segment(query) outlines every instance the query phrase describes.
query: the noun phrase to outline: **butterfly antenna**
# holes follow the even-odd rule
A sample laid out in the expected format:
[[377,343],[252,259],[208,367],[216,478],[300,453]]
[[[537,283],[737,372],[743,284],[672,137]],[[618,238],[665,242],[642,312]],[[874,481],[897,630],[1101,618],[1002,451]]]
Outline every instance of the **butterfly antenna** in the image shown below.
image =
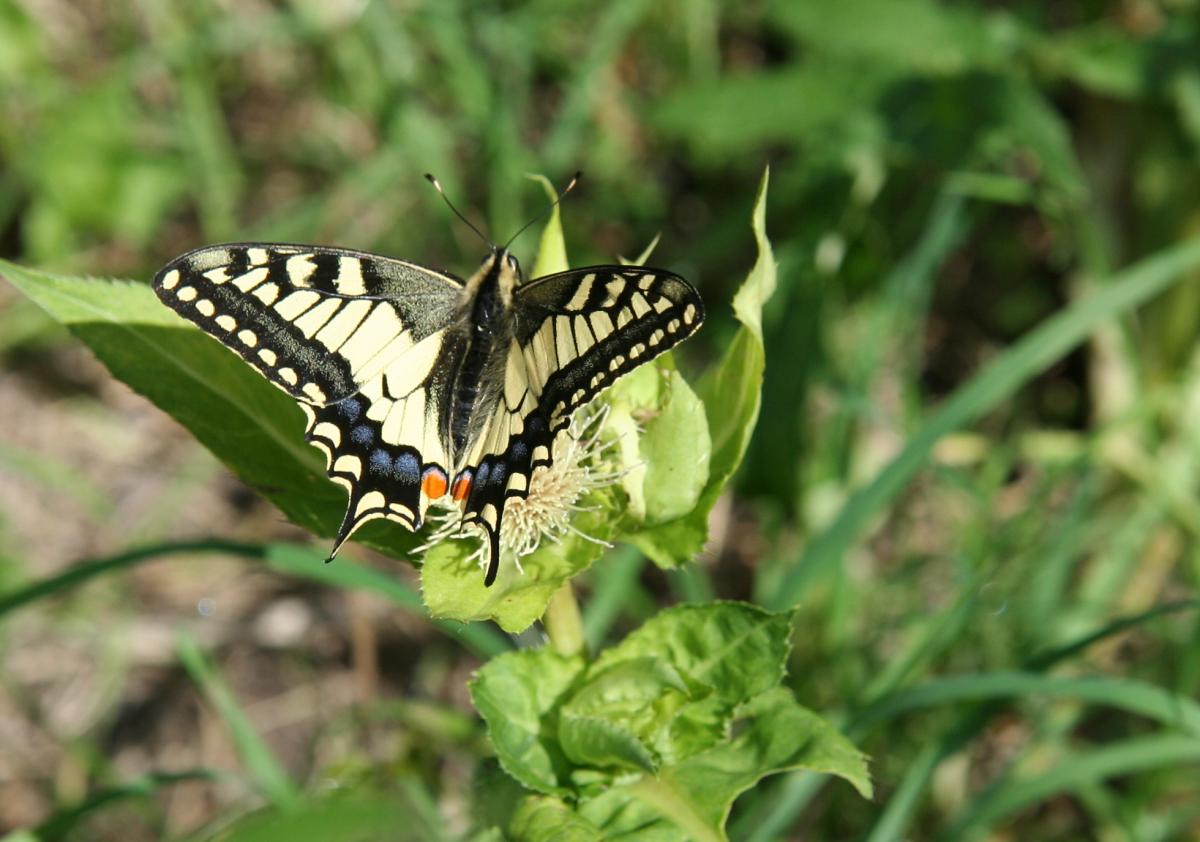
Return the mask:
[[443,188],[438,180],[430,173],[426,173],[424,176],[435,188],[453,213],[478,236],[494,250],[496,246],[480,230],[455,207],[446,195]]
[[517,231],[505,244],[503,248],[507,250],[509,246],[513,242],[526,230],[535,223],[543,219],[553,211],[573,188],[575,187],[582,176],[581,171],[577,171],[563,190],[558,195],[549,207],[528,222]]

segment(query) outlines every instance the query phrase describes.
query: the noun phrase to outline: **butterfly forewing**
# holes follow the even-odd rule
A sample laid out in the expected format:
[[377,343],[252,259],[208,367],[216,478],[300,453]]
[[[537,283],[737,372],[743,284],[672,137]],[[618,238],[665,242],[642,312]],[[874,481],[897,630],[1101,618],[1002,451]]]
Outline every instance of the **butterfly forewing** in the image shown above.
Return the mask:
[[294,245],[234,244],[197,249],[172,261],[157,274],[152,285],[164,303],[223,342],[295,399],[317,406],[334,403],[353,394],[413,346],[447,324],[461,295],[461,280],[408,263],[354,251]]
[[432,387],[443,333],[462,295],[462,282],[454,277],[405,262],[349,250],[293,245],[234,244],[197,249],[172,261],[154,278],[154,289],[166,304],[214,336],[300,402],[308,420],[306,439],[324,452],[329,476],[349,490],[350,502],[336,545],[366,520],[385,516],[416,529],[448,461],[434,419],[444,395]]
[[599,266],[547,276],[518,288],[514,301],[517,341],[526,364],[529,385],[553,431],[564,426],[572,411],[590,400],[625,373],[655,357],[691,335],[700,326],[704,315],[702,301],[692,286],[678,276],[662,270],[623,266]]

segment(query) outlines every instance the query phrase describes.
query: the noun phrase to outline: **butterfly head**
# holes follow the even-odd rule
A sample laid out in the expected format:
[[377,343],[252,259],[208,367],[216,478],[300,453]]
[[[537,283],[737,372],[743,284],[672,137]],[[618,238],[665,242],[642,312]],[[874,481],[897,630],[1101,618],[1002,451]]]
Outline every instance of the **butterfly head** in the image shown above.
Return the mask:
[[479,279],[480,285],[492,281],[503,300],[507,303],[511,302],[513,290],[522,282],[523,278],[520,265],[515,256],[504,247],[494,247],[484,259],[474,277]]

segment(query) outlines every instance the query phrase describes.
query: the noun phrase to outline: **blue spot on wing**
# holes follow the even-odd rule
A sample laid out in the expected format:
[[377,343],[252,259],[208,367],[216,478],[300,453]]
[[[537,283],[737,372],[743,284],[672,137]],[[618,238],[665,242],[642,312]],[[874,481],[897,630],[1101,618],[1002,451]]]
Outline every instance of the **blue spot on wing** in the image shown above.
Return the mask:
[[362,412],[362,407],[359,401],[356,397],[351,397],[342,401],[337,404],[338,411],[347,422],[352,423],[356,421],[360,416]]
[[371,454],[369,460],[370,469],[374,473],[379,473],[384,474],[389,472],[392,465],[392,461],[388,453],[382,449],[376,449]]
[[355,426],[351,432],[351,439],[356,443],[365,447],[369,447],[374,441],[375,433],[371,426],[366,424]]
[[525,462],[529,455],[529,450],[527,445],[522,441],[518,439],[513,441],[510,447],[510,453],[512,461],[517,464],[521,464]]
[[420,482],[420,462],[416,455],[406,452],[395,457],[393,468],[393,475],[399,482],[416,484]]

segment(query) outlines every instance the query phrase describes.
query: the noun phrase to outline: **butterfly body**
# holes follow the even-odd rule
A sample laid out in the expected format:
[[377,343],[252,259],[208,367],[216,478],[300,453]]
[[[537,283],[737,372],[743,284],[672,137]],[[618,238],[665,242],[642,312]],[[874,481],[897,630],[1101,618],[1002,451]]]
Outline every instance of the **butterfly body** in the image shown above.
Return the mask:
[[494,248],[468,280],[411,263],[352,250],[298,245],[245,243],[203,247],[174,259],[157,274],[152,285],[163,302],[217,338],[298,401],[307,418],[306,439],[326,454],[328,476],[348,489],[349,504],[330,556],[366,521],[383,517],[419,530],[429,504],[448,496],[462,511],[464,522],[481,526],[490,540],[486,585],[494,580],[500,557],[499,537],[505,501],[527,495],[533,470],[551,463],[553,442],[574,411],[621,376],[692,334],[704,318],[700,297],[686,281],[661,269],[601,265],[522,282],[519,264],[506,249]]

